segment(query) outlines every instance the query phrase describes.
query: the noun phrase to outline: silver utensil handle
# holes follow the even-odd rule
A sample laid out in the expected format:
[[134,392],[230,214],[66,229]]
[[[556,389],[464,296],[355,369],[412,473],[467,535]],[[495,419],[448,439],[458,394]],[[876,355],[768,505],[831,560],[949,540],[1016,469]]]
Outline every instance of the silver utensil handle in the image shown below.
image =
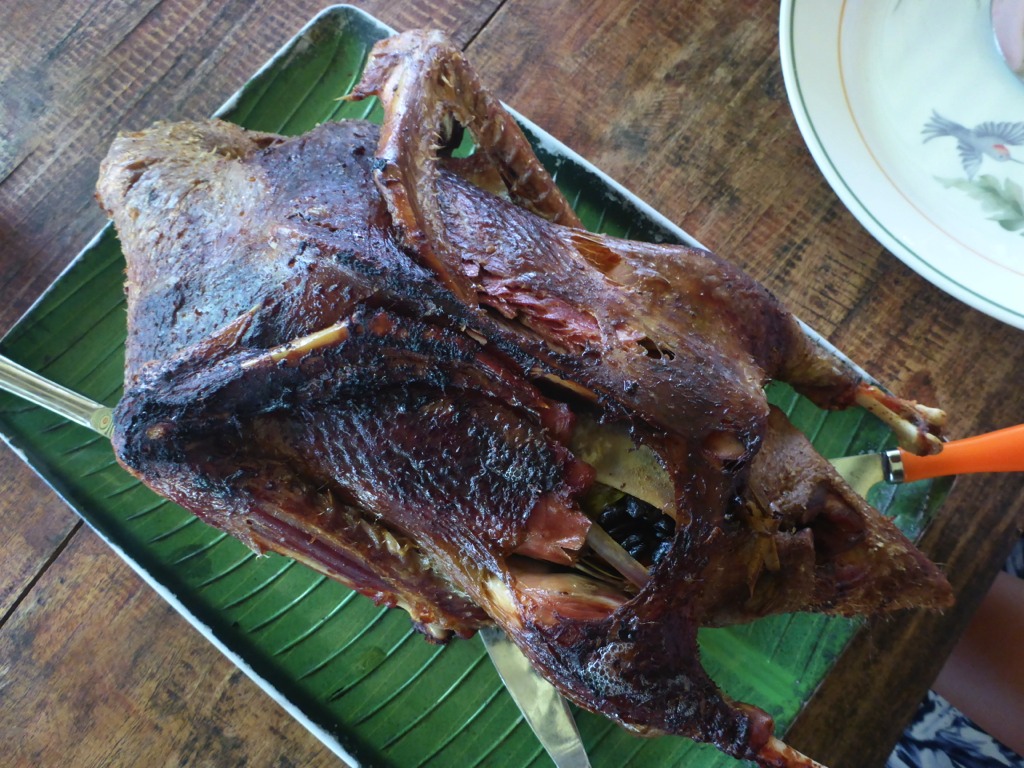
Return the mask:
[[113,428],[112,410],[109,408],[51,381],[0,355],[0,388],[60,415],[73,422],[91,429],[109,438]]

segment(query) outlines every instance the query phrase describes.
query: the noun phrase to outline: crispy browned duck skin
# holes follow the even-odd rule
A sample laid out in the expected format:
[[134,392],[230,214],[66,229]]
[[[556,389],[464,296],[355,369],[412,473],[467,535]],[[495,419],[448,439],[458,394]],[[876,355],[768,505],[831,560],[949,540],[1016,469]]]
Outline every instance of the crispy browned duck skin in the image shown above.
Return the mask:
[[[379,44],[354,95],[380,95],[387,110],[374,177],[408,245],[415,253],[423,236],[452,291],[531,329],[550,347],[570,353],[574,362],[569,378],[603,401],[606,419],[616,417],[609,400],[626,406],[633,434],[644,443],[636,416],[684,442],[662,455],[678,491],[676,516],[689,537],[685,562],[659,566],[642,592],[614,616],[629,616],[631,640],[645,622],[677,637],[689,634],[690,626],[666,628],[667,615],[693,611],[682,624],[744,620],[778,610],[779,606],[851,613],[892,605],[949,604],[949,590],[933,565],[909,547],[893,526],[872,513],[778,415],[769,420],[762,387],[770,377],[783,379],[826,408],[861,403],[893,425],[904,442],[919,452],[933,450],[942,413],[886,396],[866,384],[854,368],[812,337],[760,287],[711,255],[687,249],[627,243],[529,220],[517,228],[493,227],[504,236],[500,250],[478,237],[480,224],[494,218],[459,187],[442,184],[436,152],[446,118],[465,125],[489,158],[510,158],[522,135],[508,127],[501,106],[484,94],[465,60],[442,36],[428,33],[404,36]],[[640,654],[614,651],[615,621],[597,631],[602,639],[570,637],[572,630],[560,627],[547,655],[537,650],[545,642],[520,629],[521,645],[556,677],[580,674],[611,654],[621,670],[611,689],[632,691],[618,702],[591,679],[589,697],[568,691],[585,706],[639,720],[647,727],[684,732],[678,718],[636,717],[645,685],[652,685],[656,672],[646,679]],[[725,727],[710,713],[680,719],[705,719],[700,736],[737,755],[723,734],[748,729],[745,748],[768,763],[784,758],[767,755],[761,716],[737,705],[732,725]],[[564,207],[554,185],[531,173],[532,190],[557,219]],[[725,543],[726,517],[748,505],[759,520]],[[763,438],[771,439],[769,455],[751,475],[747,470]],[[729,596],[728,585],[738,571],[749,594]],[[687,687],[699,687],[701,675],[691,667],[682,674]],[[798,457],[805,476],[795,478],[784,461]],[[730,706],[718,693],[704,690],[698,699]],[[885,595],[901,578],[908,587],[900,597]],[[730,501],[749,482],[745,505]],[[699,580],[707,587],[694,593],[683,586]],[[665,611],[666,593],[682,602]],[[652,637],[630,649],[658,647]],[[681,657],[696,653],[696,646],[675,649]],[[871,567],[877,580],[868,585],[864,573]],[[673,695],[661,684],[663,707]],[[666,572],[669,583],[650,587]]]
[[[403,243],[461,299],[493,307],[538,331],[550,325],[544,341],[560,349],[576,334],[570,353],[599,341],[608,349],[634,342],[655,357],[680,353],[698,335],[721,353],[742,351],[751,364],[739,372],[761,381],[766,377],[784,379],[824,408],[862,404],[895,428],[904,446],[921,454],[939,450],[935,434],[944,422],[943,412],[890,396],[867,384],[849,362],[824,346],[762,288],[730,265],[703,251],[622,241],[583,231],[570,206],[535,157],[525,137],[504,109],[484,88],[461,52],[440,32],[410,32],[375,45],[362,79],[349,98],[381,97],[386,112],[374,175]],[[476,138],[477,153],[488,159],[507,185],[512,201],[565,228],[500,232],[504,247],[496,251],[479,238],[482,223],[493,217],[488,207],[466,198],[452,200],[449,185],[441,184],[443,159],[437,154],[454,119]],[[707,322],[691,315],[695,306],[707,309]],[[581,261],[593,268],[584,273],[577,270]],[[532,283],[528,290],[517,290],[527,279]],[[748,388],[746,379],[733,389]]]
[[[852,366],[819,345],[765,290],[728,264],[700,250],[625,242],[584,232],[511,120],[481,88],[459,52],[437,34],[409,33],[381,45],[358,92],[382,96],[387,114],[383,131],[361,123],[328,124],[292,141],[219,123],[164,125],[117,140],[102,170],[98,195],[117,225],[128,262],[129,331],[124,399],[118,410],[115,443],[119,459],[149,485],[255,547],[290,553],[383,603],[403,606],[428,636],[466,635],[491,618],[498,621],[567,696],[638,731],[686,734],[763,765],[812,765],[776,740],[767,714],[724,697],[699,666],[696,627],[805,608],[845,613],[897,607],[893,596],[909,589],[905,603],[944,606],[950,593],[939,572],[896,533],[883,531],[891,569],[868,555],[882,528],[786,423],[770,413],[761,388],[769,378],[785,378],[824,406],[839,407],[861,399],[883,404],[912,440],[927,445],[934,413],[867,389]],[[666,555],[630,570],[635,586],[576,570],[596,558],[628,566],[579,509],[595,474],[569,450],[579,418],[621,429],[657,455],[677,530]],[[449,114],[474,133],[480,149],[471,161],[438,158]],[[491,186],[502,179],[512,203],[490,195],[457,174]],[[797,475],[778,469],[791,456],[801,463]]]

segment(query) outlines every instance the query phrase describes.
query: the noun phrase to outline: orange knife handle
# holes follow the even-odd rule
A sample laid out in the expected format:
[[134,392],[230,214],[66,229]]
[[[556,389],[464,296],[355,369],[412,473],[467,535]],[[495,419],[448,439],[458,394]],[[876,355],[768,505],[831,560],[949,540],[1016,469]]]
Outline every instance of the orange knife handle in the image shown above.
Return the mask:
[[911,481],[953,475],[986,472],[1011,472],[1024,471],[1024,424],[972,437],[945,443],[941,452],[935,455],[922,457],[900,450],[905,481]]

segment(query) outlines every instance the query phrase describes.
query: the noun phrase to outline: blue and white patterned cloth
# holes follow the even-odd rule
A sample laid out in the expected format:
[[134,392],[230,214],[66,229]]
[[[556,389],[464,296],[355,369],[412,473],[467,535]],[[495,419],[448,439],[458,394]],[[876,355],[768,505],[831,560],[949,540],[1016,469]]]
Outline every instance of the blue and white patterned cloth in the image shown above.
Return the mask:
[[[982,730],[961,712],[935,693],[930,692],[919,707],[914,721],[908,728],[887,761],[886,768],[1024,768],[1024,758],[997,741]],[[1024,538],[1021,538],[1007,562],[1006,570],[1024,579]]]
[[1024,764],[1023,758],[988,735],[957,709],[932,691],[919,706],[914,722],[908,728],[887,761],[886,768],[1021,768]]

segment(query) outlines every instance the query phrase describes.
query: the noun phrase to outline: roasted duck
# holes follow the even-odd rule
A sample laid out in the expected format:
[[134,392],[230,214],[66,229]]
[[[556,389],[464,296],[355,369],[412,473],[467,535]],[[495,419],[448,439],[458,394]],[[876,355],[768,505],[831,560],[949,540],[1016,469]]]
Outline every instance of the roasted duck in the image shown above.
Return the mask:
[[[862,404],[891,424],[907,447],[936,451],[941,412],[893,397],[866,384],[855,368],[808,333],[763,287],[711,252],[621,240],[586,232],[510,117],[480,83],[460,52],[439,33],[412,32],[378,44],[352,98],[380,97],[386,111],[382,128],[356,120],[325,124],[296,139],[248,131],[219,121],[167,124],[117,138],[102,168],[97,196],[116,224],[127,260],[128,333],[124,398],[117,409],[114,443],[119,461],[147,484],[253,548],[289,554],[383,604],[403,607],[428,639],[442,642],[496,621],[565,696],[640,733],[679,733],[765,766],[813,765],[774,737],[768,714],[725,697],[700,666],[696,630],[785,611],[861,614],[910,607],[943,608],[952,598],[946,579],[891,524],[855,495],[764,396],[765,382],[781,378],[826,409]],[[473,135],[475,152],[458,160],[450,152],[461,129]]]

